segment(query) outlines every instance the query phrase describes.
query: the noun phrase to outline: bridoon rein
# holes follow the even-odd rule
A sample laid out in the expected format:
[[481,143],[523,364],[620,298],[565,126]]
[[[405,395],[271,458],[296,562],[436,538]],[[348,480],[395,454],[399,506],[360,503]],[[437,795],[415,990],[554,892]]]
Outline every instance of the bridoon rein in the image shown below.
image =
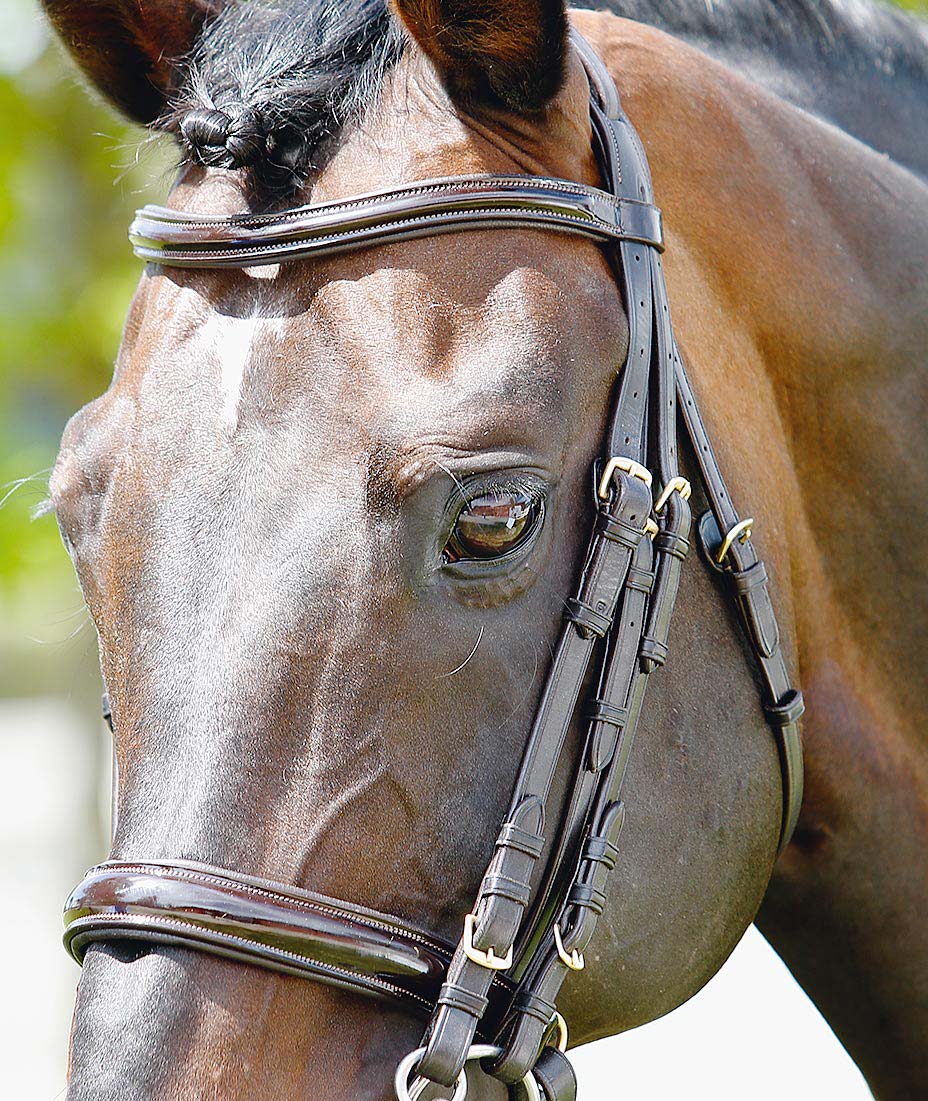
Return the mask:
[[[450,177],[276,214],[210,218],[148,206],[138,213],[129,234],[137,255],[161,265],[234,268],[289,261],[421,235],[488,227],[538,227],[587,236],[614,251],[628,317],[630,350],[619,380],[601,457],[594,467],[595,524],[576,592],[566,603],[565,618],[506,817],[474,905],[456,945],[396,917],[303,890],[185,861],[106,862],[91,870],[66,903],[65,945],[79,963],[90,943],[123,939],[179,945],[391,999],[429,1020],[422,1046],[401,1061],[395,1081],[399,1101],[414,1101],[430,1082],[447,1086],[460,1101],[466,1093],[465,1064],[471,1060],[532,1099],[570,1101],[577,1083],[565,1054],[568,1031],[555,1003],[565,976],[582,968],[616,859],[624,814],[621,790],[649,675],[666,660],[668,631],[691,526],[689,482],[678,471],[676,416],[678,402],[710,505],[697,526],[704,557],[728,582],[765,683],[765,712],[779,748],[783,793],[780,849],[793,833],[802,797],[801,694],[789,684],[764,567],[750,543],[752,520],[738,517],[725,487],[673,337],[661,264],[662,232],[642,144],[620,106],[615,84],[590,46],[573,35],[590,79],[593,136],[606,189],[532,176]],[[585,730],[580,754],[566,763],[572,777],[562,810],[550,795],[555,772],[567,755],[567,733],[578,720]]]

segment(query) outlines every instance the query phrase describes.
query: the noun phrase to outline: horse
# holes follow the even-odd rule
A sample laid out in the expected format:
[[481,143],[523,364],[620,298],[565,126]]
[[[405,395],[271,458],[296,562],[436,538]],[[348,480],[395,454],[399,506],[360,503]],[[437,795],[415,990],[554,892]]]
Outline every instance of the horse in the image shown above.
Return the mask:
[[[571,970],[558,1005],[575,1044],[619,1033],[673,1010],[715,974],[753,918],[814,1000],[882,1100],[928,1093],[928,874],[928,757],[925,745],[925,352],[928,333],[928,193],[924,178],[924,104],[925,31],[914,20],[833,0],[797,0],[799,47],[777,59],[772,3],[659,1],[566,12],[560,0],[295,1],[282,7],[207,0],[109,0],[91,5],[42,0],[53,24],[94,88],[128,117],[174,135],[181,159],[169,206],[187,218],[256,215],[453,174],[525,175],[601,184],[591,136],[590,79],[569,30],[579,31],[611,73],[646,150],[665,227],[664,267],[676,338],[734,500],[750,509],[771,582],[785,660],[804,697],[805,796],[794,836],[778,855],[783,799],[777,750],[757,701],[757,673],[717,579],[692,562],[683,569],[668,662],[653,678],[622,792],[627,815],[605,907],[583,969]],[[392,914],[457,943],[511,794],[591,521],[590,470],[629,343],[629,315],[609,252],[580,237],[533,228],[474,228],[467,233],[393,240],[300,262],[211,270],[149,264],[131,304],[110,388],[69,421],[50,483],[52,504],[98,634],[118,771],[111,859],[205,863]],[[402,1006],[180,946],[127,939],[87,946],[72,1028],[68,1098],[386,1097],[398,1059],[418,1045],[423,1021]],[[506,1086],[471,1067],[471,1096],[505,1098]],[[839,80],[842,42],[854,40],[857,77]],[[681,455],[699,509],[696,455]]]

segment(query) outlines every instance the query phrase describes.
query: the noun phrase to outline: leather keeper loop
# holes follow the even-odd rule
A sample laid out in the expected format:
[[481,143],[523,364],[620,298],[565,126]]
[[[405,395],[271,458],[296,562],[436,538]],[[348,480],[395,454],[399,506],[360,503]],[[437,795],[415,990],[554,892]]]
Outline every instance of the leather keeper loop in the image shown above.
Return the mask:
[[591,704],[586,715],[591,721],[605,723],[620,729],[625,726],[628,718],[628,713],[627,709],[617,706],[605,700],[597,698]]
[[619,852],[619,848],[605,837],[589,837],[586,842],[583,853],[583,859],[592,863],[602,863],[610,872],[614,868]]
[[657,551],[670,555],[683,561],[687,556],[690,546],[688,539],[678,534],[668,530],[661,530],[655,538],[655,547]]
[[481,899],[490,896],[495,896],[509,899],[524,907],[528,902],[531,896],[531,889],[530,884],[499,873],[490,873],[485,876],[481,888]]
[[[670,651],[666,645],[651,637],[644,637],[640,648],[639,655],[642,660],[652,662],[658,666],[663,666]],[[646,669],[645,672],[650,672],[650,669]]]
[[649,595],[653,590],[655,575],[651,571],[641,569],[632,565],[629,570],[626,582],[626,587]]
[[765,706],[764,710],[769,722],[773,725],[779,727],[784,727],[797,722],[804,712],[804,701],[800,691],[791,688],[776,705]]
[[588,604],[577,598],[569,598],[566,602],[565,618],[576,624],[582,635],[587,638],[593,635],[602,638],[608,633],[612,626],[612,617],[598,611]]
[[583,883],[575,883],[569,891],[567,902],[571,905],[592,910],[598,915],[602,914],[606,900],[605,892],[598,890],[591,885]]
[[618,543],[633,552],[641,539],[642,531],[627,524],[623,521],[615,519],[605,508],[600,508],[597,513],[596,529],[598,534],[610,541]]
[[520,1015],[527,1015],[533,1017],[543,1024],[546,1030],[550,1027],[555,1011],[555,1006],[545,999],[528,989],[521,989],[513,1002],[513,1009]]
[[445,983],[441,988],[437,1001],[438,1005],[444,1005],[464,1012],[478,1020],[482,1018],[489,1004],[489,999],[464,988],[456,984]]
[[542,853],[544,846],[544,838],[528,831],[511,822],[505,822],[502,827],[495,844],[499,847],[515,850],[537,859]]
[[730,569],[729,574],[731,584],[737,595],[744,595],[767,583],[768,575],[763,561],[759,559],[746,569],[742,571]]
[[576,1101],[577,1093],[577,1080],[568,1056],[554,1048],[548,1047],[543,1051],[533,1069],[536,1080],[541,1088],[546,1101]]

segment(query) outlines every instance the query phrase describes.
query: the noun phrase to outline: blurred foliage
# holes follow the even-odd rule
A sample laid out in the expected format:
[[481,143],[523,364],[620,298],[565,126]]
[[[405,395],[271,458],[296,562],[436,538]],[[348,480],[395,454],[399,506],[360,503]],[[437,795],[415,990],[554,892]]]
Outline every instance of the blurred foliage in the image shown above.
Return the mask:
[[[31,511],[45,495],[45,483],[67,417],[108,386],[126,308],[140,271],[126,243],[125,232],[134,207],[165,192],[170,151],[147,151],[140,164],[135,162],[143,132],[120,123],[112,112],[90,98],[52,39],[34,0],[4,0],[0,7],[0,115],[3,137],[0,147],[0,492],[0,572],[0,658],[28,622],[54,627],[65,608],[71,614],[80,603],[52,516],[30,522]],[[34,479],[16,488],[19,480],[35,475]]]
[[[127,245],[125,231],[135,206],[164,195],[169,180],[171,149],[147,146],[141,164],[136,160],[143,132],[120,123],[112,112],[90,98],[52,40],[35,0],[2,0],[0,7],[0,115],[3,137],[0,147],[0,488],[0,502],[16,480],[38,475],[11,493],[0,511],[0,673],[12,649],[39,623],[39,630],[80,616],[80,598],[51,516],[30,523],[30,512],[45,493],[45,483],[64,424],[72,413],[107,387],[126,309],[140,270]],[[928,0],[906,0],[904,7],[928,13]]]

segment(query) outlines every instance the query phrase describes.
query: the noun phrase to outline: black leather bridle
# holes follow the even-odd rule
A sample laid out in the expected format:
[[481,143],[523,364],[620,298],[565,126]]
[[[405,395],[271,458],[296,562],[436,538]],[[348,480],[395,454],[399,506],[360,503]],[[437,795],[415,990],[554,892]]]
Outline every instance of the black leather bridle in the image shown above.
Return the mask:
[[[629,323],[629,346],[601,456],[593,472],[596,521],[576,592],[566,603],[565,618],[505,821],[457,946],[397,918],[288,886],[185,861],[106,862],[91,870],[66,903],[66,948],[80,962],[89,943],[119,939],[177,944],[395,1000],[429,1019],[423,1046],[400,1063],[396,1084],[400,1101],[417,1098],[428,1081],[452,1087],[458,1101],[466,1092],[465,1062],[478,1057],[488,1072],[537,1099],[570,1101],[577,1085],[565,1056],[566,1026],[555,1006],[560,987],[571,970],[581,970],[617,857],[624,812],[621,790],[649,675],[665,662],[670,621],[690,534],[690,484],[679,474],[676,421],[679,406],[710,505],[697,526],[705,559],[728,580],[765,684],[765,712],[779,748],[783,791],[780,850],[793,834],[802,798],[801,695],[789,682],[764,568],[750,541],[752,521],[739,519],[722,478],[673,337],[661,262],[662,230],[643,147],[621,106],[614,83],[590,45],[573,34],[591,84],[591,121],[605,189],[529,176],[453,177],[281,213],[215,219],[147,206],[136,217],[129,234],[137,255],[159,264],[188,267],[239,267],[288,261],[420,235],[494,226],[539,227],[588,236],[609,248],[616,261]],[[561,815],[550,794],[555,773],[567,755],[568,732],[579,717],[585,730],[579,755],[567,762],[571,778]]]

